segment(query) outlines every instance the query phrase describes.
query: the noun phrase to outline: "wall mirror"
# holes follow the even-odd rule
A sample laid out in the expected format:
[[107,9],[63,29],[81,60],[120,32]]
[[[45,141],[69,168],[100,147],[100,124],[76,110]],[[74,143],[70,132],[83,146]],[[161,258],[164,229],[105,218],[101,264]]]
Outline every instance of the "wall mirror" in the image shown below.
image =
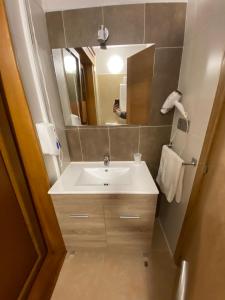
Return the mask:
[[53,58],[56,77],[59,90],[65,124],[67,126],[94,125],[106,125],[111,126],[132,124],[137,125],[147,125],[149,121],[151,105],[151,86],[153,74],[154,58],[155,49],[154,44],[140,44],[136,45],[130,45],[108,46],[105,50],[97,46],[93,47],[73,48],[53,49]]

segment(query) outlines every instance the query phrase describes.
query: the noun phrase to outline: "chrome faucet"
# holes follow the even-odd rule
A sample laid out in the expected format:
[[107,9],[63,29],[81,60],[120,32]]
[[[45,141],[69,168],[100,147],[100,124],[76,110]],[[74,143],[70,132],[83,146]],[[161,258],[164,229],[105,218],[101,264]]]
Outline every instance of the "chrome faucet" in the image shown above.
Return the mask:
[[109,166],[110,160],[110,156],[107,154],[105,154],[104,157],[104,166],[107,167]]

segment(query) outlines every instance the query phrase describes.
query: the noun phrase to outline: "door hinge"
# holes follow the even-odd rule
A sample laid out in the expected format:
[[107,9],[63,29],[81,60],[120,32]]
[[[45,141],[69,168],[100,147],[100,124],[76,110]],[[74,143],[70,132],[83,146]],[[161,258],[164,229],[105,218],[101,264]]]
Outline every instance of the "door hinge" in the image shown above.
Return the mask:
[[205,165],[204,168],[203,173],[204,175],[208,173],[208,169],[209,169],[208,165]]

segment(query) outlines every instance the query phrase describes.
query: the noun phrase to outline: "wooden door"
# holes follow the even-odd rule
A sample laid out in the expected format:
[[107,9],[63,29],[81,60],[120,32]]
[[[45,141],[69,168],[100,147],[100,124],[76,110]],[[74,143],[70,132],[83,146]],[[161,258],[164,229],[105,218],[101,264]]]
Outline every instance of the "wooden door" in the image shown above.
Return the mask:
[[219,84],[209,125],[201,157],[198,171],[196,177],[194,187],[185,219],[176,255],[185,260],[189,263],[188,288],[187,293],[187,300],[225,300],[225,60],[224,60]]
[[46,251],[42,236],[33,207],[32,199],[25,178],[10,128],[9,123],[3,103],[3,98],[0,94],[0,235],[1,239],[0,256],[0,266],[1,270],[0,275],[0,299],[26,299],[33,282],[40,268],[46,253]]
[[143,125],[149,124],[150,120],[151,98],[151,89],[153,73],[155,46],[151,46],[135,54],[127,59],[127,120],[128,124],[132,124]]
[[[0,117],[1,135],[1,155],[8,173],[9,178],[22,212],[23,217],[34,245],[37,257],[36,262],[31,271],[32,259],[29,260],[30,264],[26,270],[30,272],[18,299],[45,300],[50,299],[54,287],[66,253],[65,247],[50,196],[48,195],[49,185],[49,181],[40,147],[25,96],[21,79],[19,74],[13,49],[4,4],[4,0],[0,0],[0,74],[2,83],[1,96],[4,89],[4,105],[1,110],[3,112]],[[4,274],[0,264],[0,289],[3,289],[5,281]],[[7,113],[8,121],[3,121],[5,114],[4,109]],[[44,238],[44,246],[40,233],[39,224]],[[1,297],[0,293],[0,299],[9,300],[14,298],[6,297]],[[10,289],[14,290],[14,284],[11,280]],[[4,242],[1,236],[1,250],[4,246]],[[9,120],[10,126],[4,126]],[[47,249],[47,255],[45,256],[45,245]],[[20,277],[20,273],[12,275]],[[10,258],[11,253],[7,251],[7,254]],[[0,251],[1,259],[6,259],[8,257],[3,258]],[[17,255],[15,246],[14,255]],[[33,208],[31,204],[34,204],[35,212]],[[2,194],[0,189],[0,199]],[[37,223],[36,214],[38,219]]]
[[89,48],[75,48],[75,50],[79,53],[80,57],[80,60],[83,67],[82,80],[83,100],[85,100],[87,117],[87,124],[90,125],[97,125],[96,101],[95,97],[94,74],[94,55],[91,49]]

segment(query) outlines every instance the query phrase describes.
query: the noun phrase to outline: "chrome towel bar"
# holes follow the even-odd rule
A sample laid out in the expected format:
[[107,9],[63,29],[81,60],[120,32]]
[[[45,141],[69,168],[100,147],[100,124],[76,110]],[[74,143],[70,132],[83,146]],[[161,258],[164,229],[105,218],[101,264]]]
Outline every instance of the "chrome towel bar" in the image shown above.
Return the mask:
[[191,162],[183,162],[183,165],[186,166],[196,166],[197,164],[197,159],[194,158],[193,157]]
[[[183,162],[183,165],[186,166],[196,166],[197,164],[197,159],[193,158],[192,158],[191,162]],[[171,141],[167,146],[172,149],[173,147],[173,145]]]

